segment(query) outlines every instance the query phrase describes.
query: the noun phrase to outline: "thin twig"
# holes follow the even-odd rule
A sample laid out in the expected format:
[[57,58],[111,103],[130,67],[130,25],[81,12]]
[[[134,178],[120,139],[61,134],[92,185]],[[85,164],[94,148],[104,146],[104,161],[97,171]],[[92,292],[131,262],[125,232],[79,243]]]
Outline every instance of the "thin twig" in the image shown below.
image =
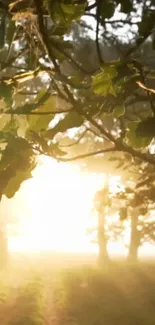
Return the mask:
[[92,5],[87,5],[89,6],[85,9],[89,11],[95,8],[96,8],[97,4],[96,0]]
[[130,20],[125,20],[119,19],[121,20],[106,20],[104,21],[106,25],[107,24],[117,24],[121,23],[124,24],[137,25],[137,23],[140,21],[134,22]]
[[139,48],[148,38],[149,37],[152,35],[153,31],[149,31],[151,32],[145,35],[147,36],[144,36],[138,39],[135,46],[132,47],[128,50],[127,51],[124,56],[124,60],[127,60],[129,57],[130,56],[134,54]]
[[101,4],[100,0],[98,0],[97,3],[96,19],[96,48],[98,56],[98,57],[100,64],[103,64],[104,62],[102,58],[101,49],[100,51],[99,37],[99,33],[100,17],[100,4]]
[[39,112],[23,112],[9,111],[11,110],[7,111],[4,111],[0,112],[0,114],[9,115],[23,115],[27,116],[31,115],[35,115],[39,116],[44,115],[48,115],[61,114],[70,112],[70,109],[66,109],[66,110],[61,111],[57,110],[59,111],[54,110],[56,111]]
[[88,74],[89,75],[93,73],[89,71],[84,69],[79,63],[75,60],[74,59],[71,55],[64,50],[63,51],[62,46],[61,48],[58,44],[54,43],[53,46],[54,48],[55,46],[56,50],[63,54],[66,58],[68,58],[70,62],[74,65],[75,65],[76,68],[81,72],[85,74]]
[[[68,80],[67,79],[64,75],[62,75],[59,65],[58,65],[54,55],[53,54],[50,44],[50,41],[45,29],[43,16],[42,5],[42,1],[40,0],[34,0],[34,1],[36,7],[38,22],[39,29],[42,39],[42,41],[48,55],[49,59],[53,64],[55,68],[55,70],[60,77],[63,82],[63,86],[64,90],[71,101],[72,103],[74,102],[75,104],[74,98],[69,90],[68,86],[67,85]],[[66,79],[66,84],[65,82]]]
[[12,64],[26,51],[26,48],[22,48],[24,49],[21,49],[17,55],[13,57],[12,57],[6,62],[3,61],[5,60],[1,61],[0,60],[1,68],[0,67],[1,71],[7,68],[7,67],[11,67],[22,70],[22,69],[25,70],[26,70],[26,69],[19,66],[13,66]]

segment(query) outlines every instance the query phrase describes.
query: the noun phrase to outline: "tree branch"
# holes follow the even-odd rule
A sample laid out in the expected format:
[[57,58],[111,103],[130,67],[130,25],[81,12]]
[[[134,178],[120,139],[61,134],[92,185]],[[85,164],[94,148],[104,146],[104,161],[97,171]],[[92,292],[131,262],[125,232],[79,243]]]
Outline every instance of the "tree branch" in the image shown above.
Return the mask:
[[67,158],[59,158],[57,159],[63,162],[69,162],[83,159],[93,156],[106,153],[111,152],[115,152],[116,150],[116,149],[114,146],[113,148],[109,148],[96,151],[84,154],[78,155],[73,157]]
[[54,45],[53,45],[56,49],[58,51],[64,55],[65,57],[66,55],[67,60],[68,58],[70,62],[74,65],[75,65],[76,68],[81,72],[85,74],[89,74],[88,75],[92,74],[92,72],[86,70],[77,62],[76,62],[72,56],[64,50],[63,51],[62,47],[60,48],[58,44],[54,43]]
[[88,127],[87,126],[87,131],[94,134],[96,137],[104,139],[103,135],[99,134],[95,131]]
[[105,20],[105,24],[112,24],[110,25],[114,24],[118,24],[119,23],[133,25],[138,25],[136,24],[140,21],[135,22],[128,20],[124,20],[120,19],[118,20]]
[[8,111],[4,111],[0,112],[0,114],[9,115],[26,115],[24,116],[35,115],[39,116],[46,115],[51,115],[58,114],[67,113],[71,111],[70,109],[68,109],[61,111],[59,110],[43,112],[32,112],[34,111],[28,112],[19,112],[13,111],[13,112],[9,110]]
[[[63,88],[71,102],[75,104],[76,101],[74,99],[71,92],[70,92],[68,87],[67,84],[67,78],[63,75],[62,74],[59,66],[56,61],[55,56],[54,56],[50,45],[50,41],[45,29],[43,16],[42,5],[42,1],[40,0],[34,0],[34,1],[36,8],[38,21],[39,31],[42,38],[42,41],[48,55],[49,59],[53,64],[55,68],[55,70],[60,77],[63,82]],[[65,81],[66,78],[66,83],[64,83]]]
[[[80,103],[75,100],[73,95],[66,84],[64,84],[64,80],[61,73],[59,66],[56,61],[55,57],[53,55],[50,45],[49,39],[44,26],[43,19],[42,4],[41,0],[34,0],[36,6],[38,19],[38,23],[41,36],[42,34],[42,39],[45,47],[47,51],[49,58],[53,63],[56,71],[60,77],[63,82],[63,87],[72,105],[76,112],[77,112],[93,125],[99,130],[101,134],[114,144],[116,146],[113,148],[108,150],[110,151],[119,151],[126,152],[132,155],[132,157],[137,158],[155,165],[155,159],[154,159],[146,154],[135,150],[131,147],[128,146],[124,143],[118,139],[115,139],[109,132],[105,130],[103,126],[98,124],[95,120],[87,115],[80,106],[81,103]],[[100,0],[98,0],[97,13],[97,17],[96,40],[96,44],[100,63],[103,63],[102,57],[100,52],[99,41],[99,31],[100,9]],[[69,160],[68,161],[85,158],[95,154],[103,153],[108,151],[101,150],[101,151],[83,155],[80,155],[79,158],[68,158]],[[131,48],[126,54],[124,58],[125,60],[132,52]],[[142,44],[145,39],[134,48],[134,51]]]
[[87,10],[89,11],[95,8],[96,8],[97,5],[96,0],[92,5],[88,5],[86,9]]
[[128,153],[134,158],[137,158],[141,160],[151,164],[154,165],[155,165],[155,159],[149,155],[136,150],[123,143],[120,142],[120,145],[118,142],[117,146],[117,150],[120,151]]
[[132,47],[128,50],[127,51],[124,56],[125,61],[127,58],[128,60],[128,57],[134,54],[143,43],[147,40],[149,36],[151,36],[153,31],[149,32],[151,33],[146,34],[145,38],[144,36],[138,39],[135,46]]
[[150,101],[150,106],[152,111],[155,117],[155,109],[153,100],[151,96],[151,93],[155,94],[155,89],[151,89],[146,87],[144,83],[145,83],[145,77],[144,77],[142,68],[141,67],[141,72],[140,72],[142,83],[141,82],[137,82],[137,83],[139,86],[140,87],[145,90],[148,98],[149,103]]

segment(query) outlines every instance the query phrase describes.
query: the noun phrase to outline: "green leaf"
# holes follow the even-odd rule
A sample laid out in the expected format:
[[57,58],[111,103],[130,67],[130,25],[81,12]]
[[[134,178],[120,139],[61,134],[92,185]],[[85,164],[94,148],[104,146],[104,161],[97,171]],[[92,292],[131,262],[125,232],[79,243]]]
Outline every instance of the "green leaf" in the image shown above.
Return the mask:
[[4,49],[3,48],[5,44],[5,36],[6,22],[6,15],[4,12],[1,16],[0,25],[0,49]]
[[53,54],[57,57],[58,60],[59,58],[59,61],[62,61],[67,58],[66,57],[64,53],[66,53],[66,50],[71,49],[73,50],[73,46],[71,42],[67,40],[64,40],[61,36],[61,38],[56,36],[56,37],[52,35],[51,40],[51,45]]
[[47,113],[53,110],[53,116],[52,114],[46,115],[28,115],[27,117],[28,125],[29,123],[28,131],[31,130],[37,132],[38,132],[47,128],[51,120],[53,119],[54,115],[54,111],[56,107],[56,98],[53,96],[52,96],[48,98],[44,104],[34,111],[37,113],[42,113],[47,112]]
[[36,164],[34,157],[34,153],[29,144],[25,139],[13,136],[14,135],[9,134],[8,137],[8,142],[5,148],[2,153],[2,156],[0,162],[0,178],[1,182],[0,191],[0,196],[1,198],[3,194],[5,195],[9,198],[13,196],[19,188],[23,181],[31,177],[31,173],[34,168],[35,168]]
[[13,97],[12,99],[13,93],[13,86],[2,81],[1,80],[0,87],[0,98],[3,98],[5,101],[7,105],[7,106],[11,106],[13,102]]
[[3,129],[3,132],[8,133],[6,132],[10,132],[12,134],[17,135],[17,130],[19,126],[18,119],[14,118],[12,119],[10,118],[8,122],[9,123],[6,123]]
[[129,76],[125,76],[124,80],[124,84],[130,85],[128,84],[133,83],[131,84],[135,83],[134,84],[138,81],[139,81],[140,77],[140,74],[139,73],[135,73]]
[[136,133],[137,128],[139,124],[139,122],[137,121],[135,122],[129,122],[128,125],[128,132],[127,130],[126,135],[127,143],[133,147],[138,149],[139,148],[145,147],[149,145],[152,139],[152,136],[144,136],[138,137]]
[[136,133],[137,137],[146,137],[148,136],[153,138],[155,135],[155,117],[147,117],[149,118],[145,119],[144,120],[139,122],[136,129]]
[[47,153],[48,151],[49,146],[48,145],[46,140],[38,134],[36,132],[32,131],[30,131],[30,137],[29,137],[31,141],[32,141],[36,144],[40,144],[39,145],[44,152]]
[[62,36],[66,34],[67,34],[67,33],[69,29],[70,28],[63,26],[59,25],[55,26],[57,25],[53,25],[51,28],[51,32],[52,36],[56,36],[54,35],[58,36]]
[[63,12],[65,16],[66,20],[73,21],[71,20],[76,20],[80,19],[80,18],[83,14],[85,10],[87,2],[86,4],[86,2],[83,4],[74,3],[70,4],[66,4],[62,2],[60,5]]
[[10,46],[13,40],[14,36],[16,30],[15,21],[11,20],[11,18],[9,17],[7,25],[6,34],[6,41],[9,45]]
[[19,166],[21,170],[22,169],[24,168],[25,164],[29,162],[29,157],[33,155],[33,151],[30,147],[29,144],[26,139],[22,138],[16,137],[12,134],[5,134],[4,132],[3,136],[6,137],[7,142],[8,142],[6,147],[1,158],[0,163],[0,171],[6,170],[5,169],[9,166],[13,166],[14,163],[19,160],[20,157],[23,158],[23,163]]
[[[37,95],[35,99],[35,102],[29,103],[31,104],[27,103],[21,106],[19,106],[16,108],[15,112],[19,114],[25,114],[25,115],[35,110],[40,109],[42,105],[44,105],[47,100],[49,100],[50,96],[49,92],[46,89],[42,89]],[[11,110],[9,110],[9,113],[11,113]]]
[[22,183],[27,180],[31,178],[32,178],[32,176],[31,171],[20,171],[19,169],[15,175],[15,176],[8,180],[10,181],[8,183],[4,190],[3,194],[9,198],[12,198],[14,195],[19,189]]
[[80,127],[83,123],[84,122],[84,118],[76,112],[74,111],[67,113],[63,119],[58,122],[54,128],[50,129],[45,132],[44,131],[44,136],[51,139],[52,139],[57,133],[62,132],[60,133],[65,132],[69,129],[76,127]]
[[121,11],[124,13],[129,14],[132,10],[133,9],[132,6],[132,0],[124,0],[119,2],[121,2]]
[[79,20],[85,11],[86,5],[87,5],[87,1],[83,1],[83,3],[82,4],[77,1],[72,1],[72,3],[66,3],[62,0],[58,1],[57,0],[53,0],[51,1],[44,1],[46,2],[46,6],[48,9],[50,15],[55,24],[61,25],[66,27],[71,25],[70,24],[75,20]]
[[70,85],[77,89],[82,89],[80,88],[84,89],[85,87],[85,86],[81,77],[79,76],[68,76],[68,78],[67,78]]
[[39,102],[45,95],[46,93],[47,95],[47,89],[43,89],[39,91],[36,97],[35,102]]
[[149,73],[147,75],[147,77],[151,79],[155,79],[155,70],[153,70],[149,71]]
[[5,143],[10,140],[10,139],[13,135],[12,136],[11,132],[7,131],[9,132],[6,132],[0,131],[0,140],[1,142],[5,142]]
[[120,60],[115,60],[114,61],[103,63],[105,64],[102,64],[101,69],[105,74],[106,75],[111,77],[109,78],[113,78],[116,77],[118,73],[117,68],[120,64]]
[[92,77],[92,83],[93,89],[96,94],[101,94],[105,96],[107,96],[109,93],[114,95],[115,97],[117,93],[117,89],[113,83],[112,84],[113,78],[115,78],[116,77],[118,72],[117,73],[116,67],[114,64],[110,64],[110,65],[103,66],[103,69],[104,71]]
[[4,129],[4,128],[8,123],[10,120],[10,116],[8,115],[4,115],[6,114],[2,115],[4,114],[0,115],[0,131]]
[[23,115],[20,115],[15,118],[18,120],[18,124],[17,135],[20,137],[24,137],[26,136],[26,132],[28,128],[28,126],[27,117]]
[[120,116],[124,115],[125,111],[125,108],[124,103],[121,104],[115,107],[115,109],[113,111],[113,115],[115,118],[119,118]]
[[107,0],[105,1],[101,1],[100,15],[101,15],[103,19],[107,19],[105,18],[109,19],[113,16],[115,9],[115,3],[111,1],[107,1]]

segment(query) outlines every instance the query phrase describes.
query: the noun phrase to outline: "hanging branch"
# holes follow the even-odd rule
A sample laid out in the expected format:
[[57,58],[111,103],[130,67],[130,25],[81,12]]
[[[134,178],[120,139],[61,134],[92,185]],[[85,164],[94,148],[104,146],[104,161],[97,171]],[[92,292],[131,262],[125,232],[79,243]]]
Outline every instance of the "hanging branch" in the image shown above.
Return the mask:
[[[141,160],[149,163],[155,165],[155,159],[152,157],[144,153],[138,151],[129,146],[124,143],[120,139],[116,139],[101,125],[94,119],[92,117],[88,116],[81,105],[81,103],[74,99],[74,98],[68,87],[64,82],[60,68],[56,61],[55,57],[54,57],[51,49],[49,40],[44,25],[43,19],[42,4],[41,0],[34,0],[36,7],[37,11],[38,19],[39,30],[42,37],[43,42],[49,57],[49,58],[53,63],[56,71],[60,77],[60,79],[63,79],[63,88],[66,93],[71,104],[72,104],[72,108],[78,113],[85,118],[85,120],[90,122],[95,128],[97,128],[101,135],[102,135],[112,143],[114,144],[114,146],[110,151],[119,151],[129,153],[133,158],[137,158]],[[97,46],[99,45],[98,32],[99,34],[100,6],[100,0],[98,0],[97,15],[97,22],[96,37],[97,35],[96,42]],[[84,158],[88,157],[95,154],[90,153],[90,154],[81,155],[78,159],[82,159],[81,156]],[[97,152],[97,154],[107,152],[109,151],[102,150],[99,152]],[[99,51],[98,54],[103,63],[102,57],[100,57],[101,53],[100,54],[100,50],[98,47]],[[86,108],[86,105],[84,105],[84,108]]]

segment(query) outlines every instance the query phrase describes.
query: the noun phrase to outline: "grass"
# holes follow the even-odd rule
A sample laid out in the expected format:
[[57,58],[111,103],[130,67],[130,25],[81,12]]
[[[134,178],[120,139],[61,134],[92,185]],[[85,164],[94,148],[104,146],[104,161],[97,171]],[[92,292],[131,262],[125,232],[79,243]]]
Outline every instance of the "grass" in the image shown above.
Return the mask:
[[126,265],[121,262],[113,264],[112,266],[99,270],[94,263],[90,264],[90,259],[87,263],[82,259],[80,264],[80,258],[76,261],[75,257],[66,257],[70,264],[68,267],[64,257],[63,263],[59,260],[60,256],[54,259],[49,262],[49,256],[44,256],[35,260],[32,255],[32,258],[23,259],[19,258],[10,263],[9,268],[0,274],[0,324],[3,325],[118,325],[155,325],[155,291],[154,287],[155,279],[155,265],[149,262],[145,263],[141,263],[137,266]]

